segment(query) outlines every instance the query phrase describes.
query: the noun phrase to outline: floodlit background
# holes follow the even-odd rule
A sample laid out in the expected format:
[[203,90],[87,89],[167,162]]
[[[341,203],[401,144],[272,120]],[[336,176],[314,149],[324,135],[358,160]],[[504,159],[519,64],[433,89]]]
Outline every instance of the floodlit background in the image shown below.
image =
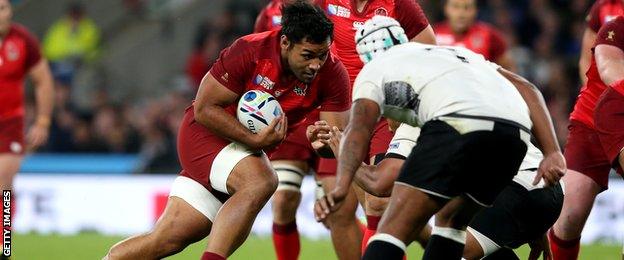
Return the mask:
[[[51,63],[55,79],[55,108],[49,143],[25,160],[15,182],[17,209],[14,221],[14,259],[96,259],[104,255],[111,245],[128,235],[149,230],[164,208],[170,184],[180,168],[177,159],[175,141],[184,110],[190,103],[201,79],[208,70],[220,51],[238,37],[250,33],[256,16],[268,0],[107,0],[73,1],[13,0],[14,21],[24,24],[40,39],[44,54]],[[489,0],[479,2],[479,19],[491,23],[503,33],[518,72],[536,84],[546,97],[561,145],[565,143],[569,113],[580,88],[578,62],[585,17],[593,0]],[[613,177],[609,190],[600,196],[585,229],[583,240],[582,258],[619,259],[624,223],[624,182]],[[298,217],[300,232],[306,237],[302,246],[302,259],[335,259],[325,228],[315,223],[311,214],[313,183],[307,178],[303,188],[304,198]],[[265,209],[258,218],[254,227],[254,233],[233,259],[274,259],[270,237],[271,225],[270,211]],[[60,33],[67,24],[69,10],[81,13],[79,40],[69,39]],[[442,20],[441,1],[420,1],[432,25]],[[203,240],[172,259],[198,259],[205,244]],[[29,86],[28,117],[31,122],[34,102]],[[421,249],[412,245],[409,258],[419,258]]]

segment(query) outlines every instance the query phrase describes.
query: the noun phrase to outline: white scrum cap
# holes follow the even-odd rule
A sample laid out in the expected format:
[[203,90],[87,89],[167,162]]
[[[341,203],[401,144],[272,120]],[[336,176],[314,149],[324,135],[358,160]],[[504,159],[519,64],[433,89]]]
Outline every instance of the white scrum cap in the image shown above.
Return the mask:
[[367,21],[360,27],[358,29],[355,35],[356,48],[360,58],[365,63],[370,61],[375,57],[386,51],[392,46],[408,42],[407,36],[398,21],[390,17],[377,15]]

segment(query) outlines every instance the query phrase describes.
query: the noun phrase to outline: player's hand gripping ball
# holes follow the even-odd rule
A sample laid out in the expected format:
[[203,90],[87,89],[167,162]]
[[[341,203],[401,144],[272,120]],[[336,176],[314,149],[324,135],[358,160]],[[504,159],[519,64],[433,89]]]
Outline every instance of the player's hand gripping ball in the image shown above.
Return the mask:
[[[251,90],[242,95],[239,101],[237,111],[237,119],[252,132],[256,134],[269,125],[275,118],[279,118],[283,112],[279,102],[270,94],[266,92],[258,90]],[[279,124],[275,127],[279,129]]]

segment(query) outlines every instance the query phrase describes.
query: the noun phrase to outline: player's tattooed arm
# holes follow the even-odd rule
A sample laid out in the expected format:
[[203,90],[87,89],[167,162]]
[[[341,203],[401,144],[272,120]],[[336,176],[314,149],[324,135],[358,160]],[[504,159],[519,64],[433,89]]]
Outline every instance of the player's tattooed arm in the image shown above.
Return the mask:
[[329,213],[338,209],[348,193],[352,181],[355,173],[360,166],[366,155],[366,151],[374,128],[380,116],[380,109],[378,104],[371,100],[367,99],[358,99],[352,105],[350,118],[342,139],[340,143],[340,152],[338,158],[337,179],[335,188],[325,196],[317,201],[317,205],[322,209],[321,219]]
[[209,72],[201,83],[195,101],[194,106],[195,120],[209,129],[214,133],[224,138],[244,144],[253,149],[260,149],[272,147],[280,143],[286,137],[287,122],[284,116],[277,118],[261,131],[257,134],[254,134],[244,126],[233,116],[226,112],[224,108],[237,101],[238,95],[219,83]]
[[561,152],[559,144],[555,134],[552,121],[541,92],[537,89],[538,88],[523,77],[499,67],[498,71],[514,85],[524,99],[528,106],[533,126],[532,132],[537,141],[539,146],[544,154],[544,158],[540,164],[537,175],[533,184],[536,185],[542,177],[548,185],[554,185],[565,174],[566,168],[566,162]]

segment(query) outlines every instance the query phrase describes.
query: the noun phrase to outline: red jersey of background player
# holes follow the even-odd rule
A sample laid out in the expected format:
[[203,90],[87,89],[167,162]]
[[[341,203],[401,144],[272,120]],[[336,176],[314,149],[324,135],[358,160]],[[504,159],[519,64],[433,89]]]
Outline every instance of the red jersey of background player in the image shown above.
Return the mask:
[[[219,58],[210,71],[211,75],[223,85],[232,91],[240,95],[249,90],[261,90],[272,94],[279,102],[288,119],[289,132],[293,130],[304,121],[309,113],[320,106],[320,111],[345,111],[350,108],[348,82],[347,74],[341,62],[330,54],[314,79],[308,84],[302,83],[295,76],[284,71],[280,53],[280,34],[278,30],[244,36],[239,39],[228,48],[222,51]],[[235,111],[237,104],[232,104],[226,110],[235,116]]]
[[[578,97],[573,111],[570,116],[570,120],[576,120],[581,122],[594,129],[594,111],[597,102],[602,93],[607,87],[601,79],[598,70],[594,56],[592,54],[591,64],[589,69],[586,74],[588,79],[587,84],[582,88]],[[594,47],[601,44],[605,44],[612,45],[621,49],[624,50],[624,16],[619,16],[610,24],[614,29],[610,30],[606,30],[597,36]],[[592,47],[592,53],[594,50]]]
[[334,42],[332,46],[332,53],[342,61],[348,72],[351,84],[353,83],[363,65],[356,50],[355,40],[355,34],[358,27],[364,24],[364,22],[376,15],[382,15],[392,17],[396,19],[404,29],[409,40],[417,35],[429,25],[429,23],[422,10],[415,0],[369,0],[365,5],[362,12],[358,12],[356,3],[352,0],[317,0],[316,2],[324,9],[330,19],[334,24]]
[[624,15],[624,1],[620,0],[597,0],[593,5],[586,19],[588,23],[588,27],[593,31],[597,33],[602,26],[609,21],[620,15]]
[[25,27],[14,23],[10,28],[8,34],[0,42],[0,120],[24,116],[25,111],[24,106],[24,79],[30,69],[40,61],[41,57],[41,53],[39,45],[33,36],[29,33]]
[[460,46],[471,50],[484,56],[487,60],[496,61],[499,57],[505,53],[507,47],[503,38],[499,32],[491,26],[485,23],[476,21],[463,35],[455,35],[447,22],[442,22],[435,25],[434,30],[438,45]]
[[282,19],[281,11],[281,7],[283,3],[283,0],[272,0],[269,4],[262,9],[256,20],[254,27],[254,33],[257,33],[271,30],[275,30],[281,28],[281,17]]

